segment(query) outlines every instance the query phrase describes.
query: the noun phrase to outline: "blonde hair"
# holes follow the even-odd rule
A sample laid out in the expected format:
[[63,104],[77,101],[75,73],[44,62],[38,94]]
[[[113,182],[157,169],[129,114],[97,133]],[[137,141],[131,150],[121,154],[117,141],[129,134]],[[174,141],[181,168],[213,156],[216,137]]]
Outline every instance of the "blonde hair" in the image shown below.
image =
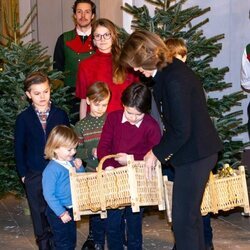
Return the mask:
[[86,96],[92,101],[97,102],[97,103],[102,101],[108,97],[110,97],[110,91],[108,85],[106,83],[98,81],[92,84],[88,87]]
[[143,30],[135,30],[129,37],[125,43],[122,50],[120,57],[120,63],[125,66],[129,65],[130,67],[134,68],[141,67],[146,70],[160,69],[164,67],[169,63],[172,63],[173,59],[169,50],[163,40],[157,35],[151,32]]
[[112,44],[111,52],[112,56],[113,79],[114,83],[123,83],[125,79],[126,73],[126,72],[125,68],[120,65],[119,60],[120,55],[121,51],[121,48],[118,37],[118,33],[117,28],[113,22],[105,18],[99,18],[101,19],[97,19],[92,25],[92,37],[94,37],[94,33],[99,26],[101,26],[107,28],[111,34]]
[[165,43],[167,47],[170,52],[170,54],[172,57],[176,57],[176,55],[181,55],[179,56],[183,57],[187,55],[187,48],[185,43],[183,39],[179,38],[168,38]]
[[75,147],[78,143],[78,138],[74,131],[70,128],[64,125],[59,125],[55,127],[54,127],[50,133],[46,144],[44,154],[45,152],[45,158],[48,159],[57,158],[56,153],[55,155],[55,150],[59,148],[60,147],[66,146],[70,146]]

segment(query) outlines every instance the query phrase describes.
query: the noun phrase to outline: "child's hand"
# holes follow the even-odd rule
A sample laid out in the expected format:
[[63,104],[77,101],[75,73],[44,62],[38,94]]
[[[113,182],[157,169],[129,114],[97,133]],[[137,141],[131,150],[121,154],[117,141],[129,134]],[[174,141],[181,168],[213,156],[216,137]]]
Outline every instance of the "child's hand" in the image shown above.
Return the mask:
[[93,148],[92,150],[92,154],[94,158],[97,158],[97,148]]
[[123,165],[127,165],[127,154],[125,153],[119,153],[118,152],[117,157],[114,158],[115,160],[119,162],[119,164]]
[[80,168],[82,165],[82,160],[79,158],[77,158],[73,161],[76,168],[76,169],[80,169]]
[[60,217],[63,223],[67,223],[72,220],[71,216],[69,215],[68,211],[65,211]]
[[105,171],[112,170],[115,168],[112,166],[107,166],[105,169]]

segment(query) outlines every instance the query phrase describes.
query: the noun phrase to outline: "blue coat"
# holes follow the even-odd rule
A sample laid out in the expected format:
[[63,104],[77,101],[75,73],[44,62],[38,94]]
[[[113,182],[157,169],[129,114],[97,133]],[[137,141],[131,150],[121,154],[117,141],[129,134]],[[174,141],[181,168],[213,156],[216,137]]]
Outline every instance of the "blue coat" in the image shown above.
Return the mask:
[[[66,211],[65,207],[71,206],[72,204],[71,192],[70,185],[69,170],[67,169],[62,165],[58,162],[54,160],[51,160],[43,172],[42,177],[43,194],[46,201],[48,205],[58,217]],[[76,172],[83,172],[85,171],[82,165],[79,169],[76,169]],[[72,163],[72,167],[74,167],[73,165]]]
[[20,177],[25,177],[28,172],[37,173],[41,174],[45,168],[49,161],[44,158],[44,150],[47,139],[50,132],[55,126],[60,125],[64,125],[69,126],[69,120],[66,112],[58,108],[51,104],[51,109],[47,121],[46,132],[44,133],[42,126],[38,117],[32,105],[31,105],[17,116],[15,127],[15,132],[14,136],[15,144],[15,151],[16,167]]

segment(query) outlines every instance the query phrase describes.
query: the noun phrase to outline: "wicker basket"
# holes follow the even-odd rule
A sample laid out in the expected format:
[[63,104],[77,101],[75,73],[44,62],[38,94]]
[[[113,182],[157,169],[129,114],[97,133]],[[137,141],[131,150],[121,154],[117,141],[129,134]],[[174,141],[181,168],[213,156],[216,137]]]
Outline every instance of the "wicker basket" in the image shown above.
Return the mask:
[[[210,172],[209,182],[208,182],[204,193],[201,208],[201,212],[203,216],[210,212],[214,213],[218,213],[219,210],[227,211],[236,207],[243,207],[245,213],[249,213],[249,202],[247,186],[244,166],[240,166],[238,170],[235,170],[236,176],[224,177],[219,178],[218,175],[214,175]],[[168,181],[167,176],[164,176],[164,184],[166,202],[167,216],[170,223],[172,220],[172,192],[173,182]]]
[[132,207],[133,212],[138,212],[141,206],[148,206],[157,205],[160,210],[165,210],[165,201],[161,168],[161,164],[158,162],[155,168],[156,173],[152,180],[147,180],[145,174],[144,161],[134,161],[132,156],[128,157],[127,166],[105,171],[102,168],[103,162],[107,159],[116,157],[113,155],[109,155],[102,159],[99,164],[96,173],[76,173],[74,169],[70,170],[70,181],[72,197],[72,201],[74,216],[74,220],[80,220],[80,216],[83,215],[101,213],[101,217],[106,218],[106,209],[128,206]]

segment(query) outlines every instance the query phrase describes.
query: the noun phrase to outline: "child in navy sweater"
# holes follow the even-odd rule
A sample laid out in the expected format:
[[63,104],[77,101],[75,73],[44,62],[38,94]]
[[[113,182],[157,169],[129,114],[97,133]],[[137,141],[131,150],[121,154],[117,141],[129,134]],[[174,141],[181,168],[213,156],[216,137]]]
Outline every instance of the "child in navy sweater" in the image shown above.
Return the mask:
[[[103,165],[104,168],[114,167],[114,168],[123,166],[127,164],[127,155],[133,155],[136,160],[143,160],[144,155],[155,145],[160,142],[161,134],[158,123],[148,114],[151,106],[151,92],[145,85],[138,83],[134,83],[125,89],[121,98],[124,109],[123,111],[115,111],[109,114],[104,125],[100,140],[98,145],[97,152],[98,158],[100,159],[107,155],[114,154],[118,154],[118,158],[106,160]],[[131,207],[127,207],[124,209],[114,209],[108,210],[108,215],[106,224],[106,228],[108,247],[111,250],[119,250],[123,249],[123,243],[122,220],[124,213],[127,224],[127,238],[128,250],[136,249],[138,250],[142,249],[142,211],[137,213],[133,213]]]
[[45,215],[45,212],[47,205],[43,197],[42,190],[42,173],[48,162],[44,157],[44,149],[47,138],[51,130],[57,125],[63,124],[69,126],[69,120],[66,112],[56,107],[50,100],[50,81],[46,74],[39,72],[33,72],[27,76],[24,82],[24,89],[26,94],[30,101],[30,106],[18,115],[16,120],[14,137],[15,141],[15,151],[16,167],[19,175],[24,184],[31,214],[36,241],[40,250],[48,250],[52,249],[50,238],[51,238],[50,228]]
[[74,250],[76,246],[76,224],[73,218],[72,202],[71,195],[69,175],[70,168],[75,167],[77,172],[84,172],[82,162],[79,158],[75,159],[73,157],[76,152],[76,148],[78,144],[78,137],[72,129],[66,126],[61,125],[54,128],[49,135],[45,148],[45,158],[51,160],[43,172],[42,182],[44,199],[48,202],[47,212],[47,216],[53,235],[54,245],[56,250]]

